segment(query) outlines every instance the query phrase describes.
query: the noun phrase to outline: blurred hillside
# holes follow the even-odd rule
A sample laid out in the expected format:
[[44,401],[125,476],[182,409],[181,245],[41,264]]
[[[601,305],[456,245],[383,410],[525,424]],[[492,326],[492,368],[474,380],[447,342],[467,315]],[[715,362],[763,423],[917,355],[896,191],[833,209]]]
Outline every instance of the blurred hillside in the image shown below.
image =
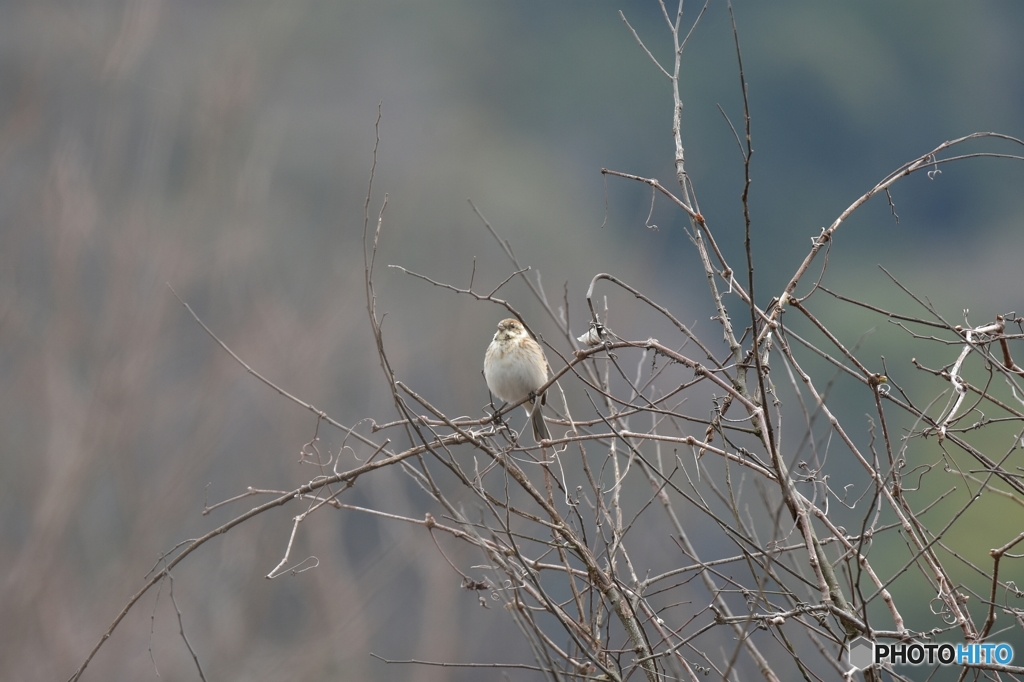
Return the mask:
[[[514,271],[467,202],[470,198],[557,302],[567,298],[574,332],[585,332],[585,290],[594,274],[608,271],[642,290],[716,340],[701,269],[684,233],[684,216],[659,200],[646,228],[651,196],[643,187],[599,174],[602,166],[673,183],[669,85],[621,22],[620,8],[659,59],[672,58],[657,3],[559,2],[91,2],[4,3],[0,35],[0,603],[0,678],[67,679],[162,554],[257,504],[249,499],[202,517],[203,506],[256,488],[290,489],[316,473],[296,464],[300,447],[314,436],[315,419],[250,377],[204,334],[169,292],[168,283],[236,353],[268,378],[345,424],[394,415],[366,321],[361,238],[378,103],[383,113],[370,221],[388,194],[375,284],[395,373],[450,415],[479,415],[488,399],[479,364],[502,309],[445,292],[385,266],[391,263],[464,288],[490,291]],[[735,1],[753,118],[753,225],[761,305],[775,295],[803,257],[812,237],[893,168],[951,138],[982,130],[1024,137],[1024,5],[1007,2],[816,3]],[[318,556],[318,569],[269,581],[263,577],[280,561],[295,509],[257,517],[204,549],[175,571],[174,596],[208,679],[478,679],[464,670],[387,666],[368,655],[452,661],[528,660],[528,648],[500,609],[483,610],[420,531],[347,512],[319,515],[297,537],[296,557]],[[839,232],[829,268],[833,284],[877,303],[898,299],[875,265],[881,264],[955,320],[969,307],[974,321],[1023,307],[1021,277],[1024,165],[989,159],[948,166],[933,180],[913,176],[893,190],[898,225],[883,202],[871,205]],[[741,160],[721,107],[738,127],[743,115],[729,20],[724,4],[714,1],[683,54],[684,139],[701,210],[737,263],[742,250]],[[176,680],[196,678],[166,591],[132,611],[86,672],[84,680],[156,679]],[[422,519],[425,497],[396,471],[360,481],[350,500]],[[647,315],[622,297],[612,301],[611,326],[632,336],[658,336]],[[518,280],[500,292],[554,342],[554,326]],[[838,308],[831,322],[855,338],[873,324]],[[321,425],[321,449],[338,451],[344,436]]]

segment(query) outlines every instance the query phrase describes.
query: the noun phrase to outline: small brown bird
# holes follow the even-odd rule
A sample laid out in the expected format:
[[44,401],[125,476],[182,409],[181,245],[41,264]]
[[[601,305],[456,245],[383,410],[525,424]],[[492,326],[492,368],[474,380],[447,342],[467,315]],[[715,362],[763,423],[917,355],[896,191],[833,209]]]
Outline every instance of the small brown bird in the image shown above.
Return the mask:
[[547,401],[544,394],[537,395],[537,390],[547,382],[549,373],[546,358],[541,347],[526,331],[518,320],[510,318],[501,321],[485,355],[484,372],[487,385],[491,392],[503,401],[514,404],[528,397],[531,404],[523,404],[531,418],[534,438],[538,443],[544,439],[551,439],[540,408]]

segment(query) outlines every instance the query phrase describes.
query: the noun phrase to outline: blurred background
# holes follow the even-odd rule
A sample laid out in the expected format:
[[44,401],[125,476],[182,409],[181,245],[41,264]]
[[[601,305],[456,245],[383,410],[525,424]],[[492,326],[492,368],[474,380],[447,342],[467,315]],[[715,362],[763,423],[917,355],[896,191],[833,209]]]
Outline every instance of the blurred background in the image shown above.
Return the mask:
[[[600,175],[602,166],[673,183],[670,84],[643,52],[617,13],[621,10],[657,58],[670,65],[672,50],[656,2],[336,2],[47,1],[3,3],[0,27],[0,612],[0,676],[10,680],[67,679],[164,553],[256,505],[253,497],[202,516],[203,507],[254,488],[292,489],[317,473],[297,463],[299,449],[315,435],[316,419],[250,377],[209,339],[174,298],[168,284],[255,370],[344,423],[395,417],[366,319],[361,240],[378,105],[382,113],[371,223],[388,193],[375,282],[387,347],[396,375],[450,415],[479,415],[488,398],[479,365],[502,309],[427,285],[385,265],[396,264],[458,286],[490,291],[514,271],[466,200],[470,199],[542,282],[552,303],[567,300],[574,333],[586,331],[585,291],[593,274],[608,271],[647,293],[716,341],[701,268],[673,208],[638,185]],[[822,228],[890,171],[947,140],[980,130],[1024,136],[1024,5],[1013,2],[761,3],[734,1],[753,113],[753,229],[761,306],[778,293]],[[319,568],[274,580],[263,578],[282,558],[297,506],[259,516],[203,548],[175,570],[174,597],[208,679],[479,679],[478,673],[432,667],[388,666],[373,658],[531,662],[524,642],[500,608],[482,609],[420,528],[348,512],[322,512],[301,527],[292,559],[317,556]],[[906,179],[891,192],[900,221],[877,199],[839,231],[830,256],[830,283],[850,295],[920,314],[879,272],[879,263],[956,321],[968,307],[974,323],[1023,308],[1021,274],[1024,165],[1010,161],[974,160]],[[685,50],[682,77],[685,154],[702,212],[737,266],[742,249],[742,164],[732,132],[718,107],[741,127],[742,107],[729,19],[724,3],[714,0]],[[165,586],[139,602],[86,670],[84,680],[197,679]],[[360,480],[348,501],[418,518],[433,508],[398,471]],[[627,296],[611,307],[610,326],[629,339],[657,336]],[[500,291],[552,342],[556,328],[518,280]],[[843,309],[823,316],[852,340],[874,325]],[[337,452],[344,435],[321,426],[320,448]],[[886,357],[910,375],[910,351],[891,346]],[[445,550],[466,567],[480,558],[454,545]],[[700,5],[687,3],[683,23],[694,20]]]

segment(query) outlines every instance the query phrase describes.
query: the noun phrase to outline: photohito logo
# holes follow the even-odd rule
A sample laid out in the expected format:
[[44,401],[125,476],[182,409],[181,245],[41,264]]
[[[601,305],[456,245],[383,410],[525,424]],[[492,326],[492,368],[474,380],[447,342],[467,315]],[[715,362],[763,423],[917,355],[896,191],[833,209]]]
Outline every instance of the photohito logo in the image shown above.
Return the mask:
[[849,644],[849,660],[854,667],[861,670],[876,664],[889,665],[906,664],[913,665],[930,664],[953,665],[977,664],[981,663],[1008,665],[1013,661],[1013,647],[1005,643],[978,643],[962,644],[940,643],[895,643],[889,644],[875,643],[861,636]]

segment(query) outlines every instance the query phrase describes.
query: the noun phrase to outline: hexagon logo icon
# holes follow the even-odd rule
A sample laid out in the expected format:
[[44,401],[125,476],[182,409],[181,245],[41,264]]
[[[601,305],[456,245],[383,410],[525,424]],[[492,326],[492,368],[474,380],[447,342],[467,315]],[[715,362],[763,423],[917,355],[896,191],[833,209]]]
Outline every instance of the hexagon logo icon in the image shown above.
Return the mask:
[[874,661],[874,646],[871,641],[863,637],[859,637],[850,643],[849,648],[849,658],[850,664],[859,670],[863,670],[871,666]]

